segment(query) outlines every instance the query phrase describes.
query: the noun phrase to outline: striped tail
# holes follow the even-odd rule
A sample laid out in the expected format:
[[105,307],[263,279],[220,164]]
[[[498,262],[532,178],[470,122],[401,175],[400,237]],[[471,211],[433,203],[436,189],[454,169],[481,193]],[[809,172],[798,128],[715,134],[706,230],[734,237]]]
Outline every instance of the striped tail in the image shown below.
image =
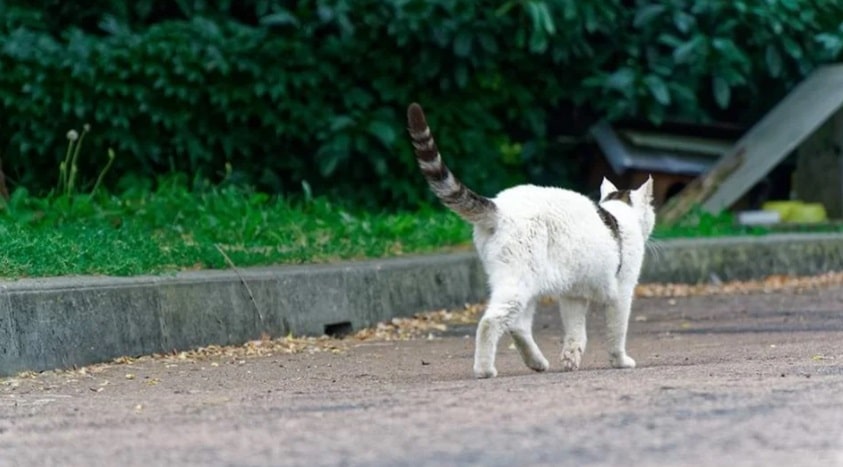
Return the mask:
[[474,192],[457,179],[443,162],[420,105],[412,103],[408,109],[409,132],[419,166],[435,195],[448,207],[468,222],[488,228],[495,227],[496,207],[492,200]]

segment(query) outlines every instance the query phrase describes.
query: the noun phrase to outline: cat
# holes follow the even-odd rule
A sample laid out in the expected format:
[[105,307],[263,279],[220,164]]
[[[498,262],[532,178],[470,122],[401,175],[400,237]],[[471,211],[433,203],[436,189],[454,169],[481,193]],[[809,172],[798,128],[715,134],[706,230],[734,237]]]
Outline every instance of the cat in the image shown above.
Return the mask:
[[653,180],[651,176],[636,190],[619,190],[605,177],[600,187],[600,201],[596,203],[582,194],[561,188],[520,185],[505,189],[493,198],[481,196],[461,183],[443,162],[420,104],[412,103],[407,110],[408,129],[418,164],[431,189],[444,205],[473,225],[473,242],[488,277],[491,292],[487,308],[477,327],[473,370],[477,378],[496,377],[495,358],[497,345],[504,332],[509,332],[522,359],[529,368],[539,372],[547,370],[550,364],[538,347],[532,335],[532,323],[537,300],[547,295],[557,300],[564,328],[561,357],[563,371],[578,370],[586,345],[586,316],[591,307],[605,310],[610,364],[616,368],[635,368],[636,362],[626,353],[626,337],[631,304],[645,253],[645,245],[654,227]]

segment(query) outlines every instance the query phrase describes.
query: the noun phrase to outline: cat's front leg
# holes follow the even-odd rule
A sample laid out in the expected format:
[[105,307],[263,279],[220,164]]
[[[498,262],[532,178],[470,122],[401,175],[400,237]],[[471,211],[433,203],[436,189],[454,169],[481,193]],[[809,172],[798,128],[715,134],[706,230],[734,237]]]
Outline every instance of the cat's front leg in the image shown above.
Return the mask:
[[613,368],[635,368],[636,364],[635,360],[628,356],[626,352],[626,337],[631,306],[632,294],[630,293],[621,297],[617,300],[609,303],[606,307],[607,338],[609,350],[610,363]]

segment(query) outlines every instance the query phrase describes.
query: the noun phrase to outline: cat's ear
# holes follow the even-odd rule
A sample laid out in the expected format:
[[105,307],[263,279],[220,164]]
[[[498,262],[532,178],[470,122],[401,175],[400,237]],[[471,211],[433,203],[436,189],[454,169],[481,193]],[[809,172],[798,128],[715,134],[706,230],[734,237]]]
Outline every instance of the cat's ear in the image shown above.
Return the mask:
[[600,187],[600,199],[603,200],[608,195],[614,192],[618,191],[614,184],[604,177]]
[[654,182],[652,177],[653,176],[649,175],[647,180],[636,190],[637,194],[647,203],[652,202],[653,198],[653,186]]

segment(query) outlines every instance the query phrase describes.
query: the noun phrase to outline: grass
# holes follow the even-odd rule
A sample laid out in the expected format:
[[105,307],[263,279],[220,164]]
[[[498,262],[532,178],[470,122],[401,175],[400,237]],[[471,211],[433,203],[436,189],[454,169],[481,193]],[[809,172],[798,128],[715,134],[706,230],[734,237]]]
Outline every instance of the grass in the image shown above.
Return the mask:
[[765,235],[773,231],[770,227],[758,226],[741,226],[736,223],[733,215],[728,212],[717,214],[711,214],[696,208],[686,215],[677,224],[669,226],[657,225],[652,236],[657,239],[683,238],[694,237],[712,237],[746,235]]
[[184,177],[170,177],[153,190],[136,188],[115,196],[101,194],[64,194],[43,198],[32,197],[23,189],[17,189],[0,213],[0,236],[5,240],[0,259],[0,277],[11,278],[85,274],[127,275],[228,267],[229,261],[238,266],[332,262],[337,260],[381,257],[467,247],[471,228],[454,215],[442,209],[427,208],[411,213],[376,214],[345,209],[324,199],[313,199],[294,202],[235,187],[206,187],[189,191]]
[[827,222],[811,224],[805,224],[785,223],[766,226],[746,226],[737,224],[734,215],[727,211],[717,214],[707,213],[696,207],[675,225],[667,227],[658,225],[652,234],[655,239],[715,237],[736,236],[760,236],[774,233],[797,232],[813,233],[826,232],[843,232],[843,225],[839,222]]
[[[0,211],[0,236],[5,240],[0,259],[0,278],[10,278],[89,274],[114,275],[131,275],[226,267],[283,264],[320,263],[470,248],[470,226],[440,206],[424,208],[416,212],[376,213],[344,208],[325,199],[307,199],[295,202],[232,186],[214,187],[207,184],[191,191],[185,177],[173,176],[162,180],[154,191],[139,184],[117,196],[102,193],[82,194],[67,192],[43,198],[30,196],[24,188],[16,190]],[[676,227],[655,229],[654,238],[701,237],[736,235],[762,235],[776,231],[770,228],[736,226],[730,214],[712,215],[696,210]],[[791,227],[790,230],[841,230],[840,224],[809,228]]]
[[[162,180],[154,190],[139,184],[117,196],[102,193],[80,194],[67,191],[44,198],[30,196],[24,188],[16,190],[0,211],[0,236],[5,240],[0,259],[0,278],[40,277],[83,274],[126,275],[165,273],[182,270],[281,264],[320,263],[470,248],[470,226],[440,206],[424,208],[416,212],[376,213],[344,208],[325,199],[306,199],[295,202],[232,186],[213,187],[206,184],[191,191],[185,177],[173,176]],[[695,211],[675,227],[655,229],[654,238],[701,237],[736,235],[763,235],[777,230],[769,228],[736,226],[730,214],[713,215]],[[841,230],[840,224],[808,228],[792,227],[788,230]]]

